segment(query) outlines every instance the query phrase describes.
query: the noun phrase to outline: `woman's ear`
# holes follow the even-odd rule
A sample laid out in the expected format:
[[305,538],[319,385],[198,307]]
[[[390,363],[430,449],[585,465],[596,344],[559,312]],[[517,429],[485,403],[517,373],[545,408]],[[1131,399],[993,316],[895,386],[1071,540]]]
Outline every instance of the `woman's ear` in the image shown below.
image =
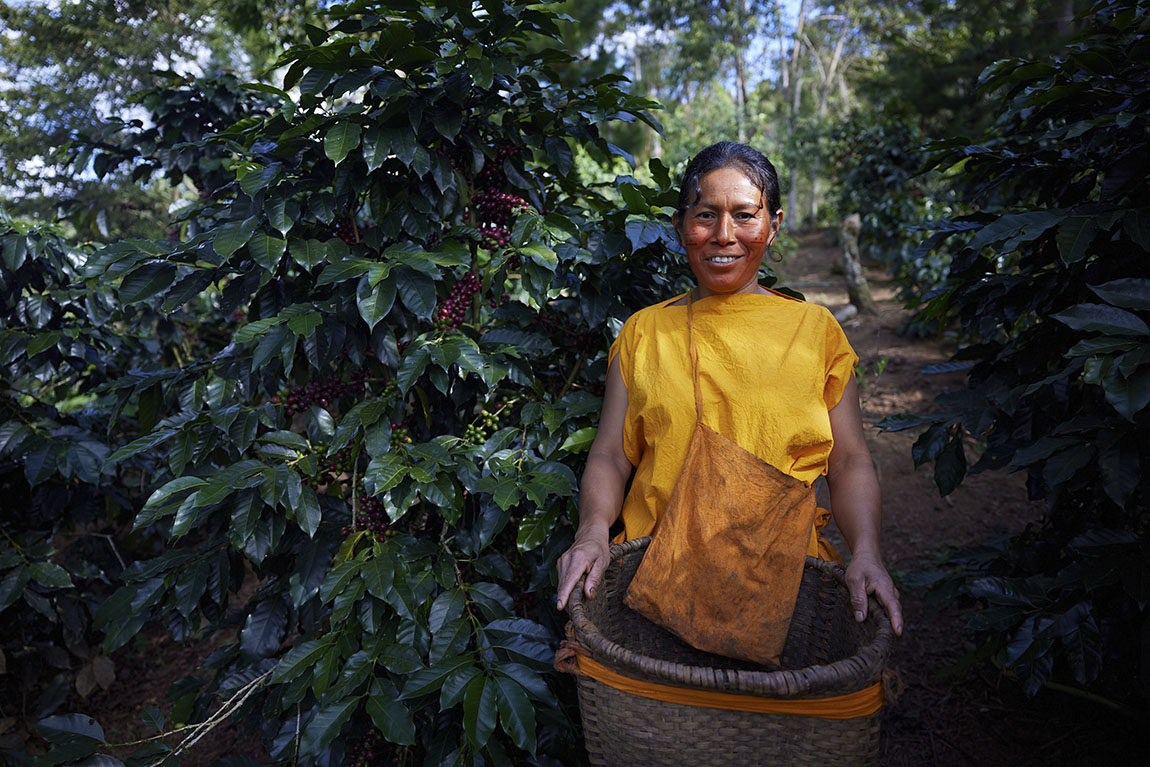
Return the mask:
[[784,216],[784,211],[780,207],[771,218],[770,223],[770,230],[767,239],[767,245],[768,247],[772,246],[781,228],[781,226]]
[[681,231],[682,217],[680,211],[676,210],[671,219],[673,230],[675,234],[677,242],[681,247],[683,244]]

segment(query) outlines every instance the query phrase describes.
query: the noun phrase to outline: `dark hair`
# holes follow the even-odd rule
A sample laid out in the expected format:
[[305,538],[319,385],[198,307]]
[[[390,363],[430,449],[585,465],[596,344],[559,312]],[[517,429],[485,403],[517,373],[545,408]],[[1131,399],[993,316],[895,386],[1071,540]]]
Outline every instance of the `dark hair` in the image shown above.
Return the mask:
[[747,145],[725,141],[709,146],[697,153],[687,166],[680,189],[677,208],[678,215],[682,216],[688,208],[698,202],[701,196],[701,178],[713,171],[725,168],[736,168],[744,172],[766,198],[769,219],[773,219],[781,204],[778,175],[774,166],[762,153]]

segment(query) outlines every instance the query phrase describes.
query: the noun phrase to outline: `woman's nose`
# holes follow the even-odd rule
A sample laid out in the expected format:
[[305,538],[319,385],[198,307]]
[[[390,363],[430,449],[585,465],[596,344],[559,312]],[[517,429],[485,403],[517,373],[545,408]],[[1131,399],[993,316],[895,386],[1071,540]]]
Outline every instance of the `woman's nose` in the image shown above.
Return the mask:
[[718,216],[716,224],[716,240],[723,245],[732,242],[734,238],[733,233],[734,229],[733,220],[728,214],[722,214]]

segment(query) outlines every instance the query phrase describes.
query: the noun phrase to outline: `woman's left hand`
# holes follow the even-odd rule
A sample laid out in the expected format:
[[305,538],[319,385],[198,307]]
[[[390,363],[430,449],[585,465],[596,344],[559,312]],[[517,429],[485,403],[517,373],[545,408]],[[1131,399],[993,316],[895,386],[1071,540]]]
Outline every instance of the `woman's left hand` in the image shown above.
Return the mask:
[[896,635],[901,635],[903,626],[899,594],[889,574],[879,559],[873,555],[863,551],[852,557],[845,576],[856,621],[866,620],[868,606],[868,595],[873,594],[887,612]]

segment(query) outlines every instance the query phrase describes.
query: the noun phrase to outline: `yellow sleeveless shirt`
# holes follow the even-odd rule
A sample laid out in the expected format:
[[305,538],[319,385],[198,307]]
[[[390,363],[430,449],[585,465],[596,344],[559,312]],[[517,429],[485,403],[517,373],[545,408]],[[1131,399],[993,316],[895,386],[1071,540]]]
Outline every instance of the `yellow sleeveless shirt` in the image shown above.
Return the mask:
[[[825,472],[833,443],[828,412],[839,402],[858,359],[837,322],[827,309],[772,292],[710,296],[694,302],[694,321],[703,403],[703,421],[713,429],[784,472],[810,485]],[[623,436],[625,454],[636,470],[622,509],[626,540],[651,534],[679,476],[696,419],[687,330],[687,307],[671,305],[687,294],[638,311],[628,319],[608,353],[611,360],[618,359],[629,397]],[[818,555],[817,530],[812,530],[809,554]]]

